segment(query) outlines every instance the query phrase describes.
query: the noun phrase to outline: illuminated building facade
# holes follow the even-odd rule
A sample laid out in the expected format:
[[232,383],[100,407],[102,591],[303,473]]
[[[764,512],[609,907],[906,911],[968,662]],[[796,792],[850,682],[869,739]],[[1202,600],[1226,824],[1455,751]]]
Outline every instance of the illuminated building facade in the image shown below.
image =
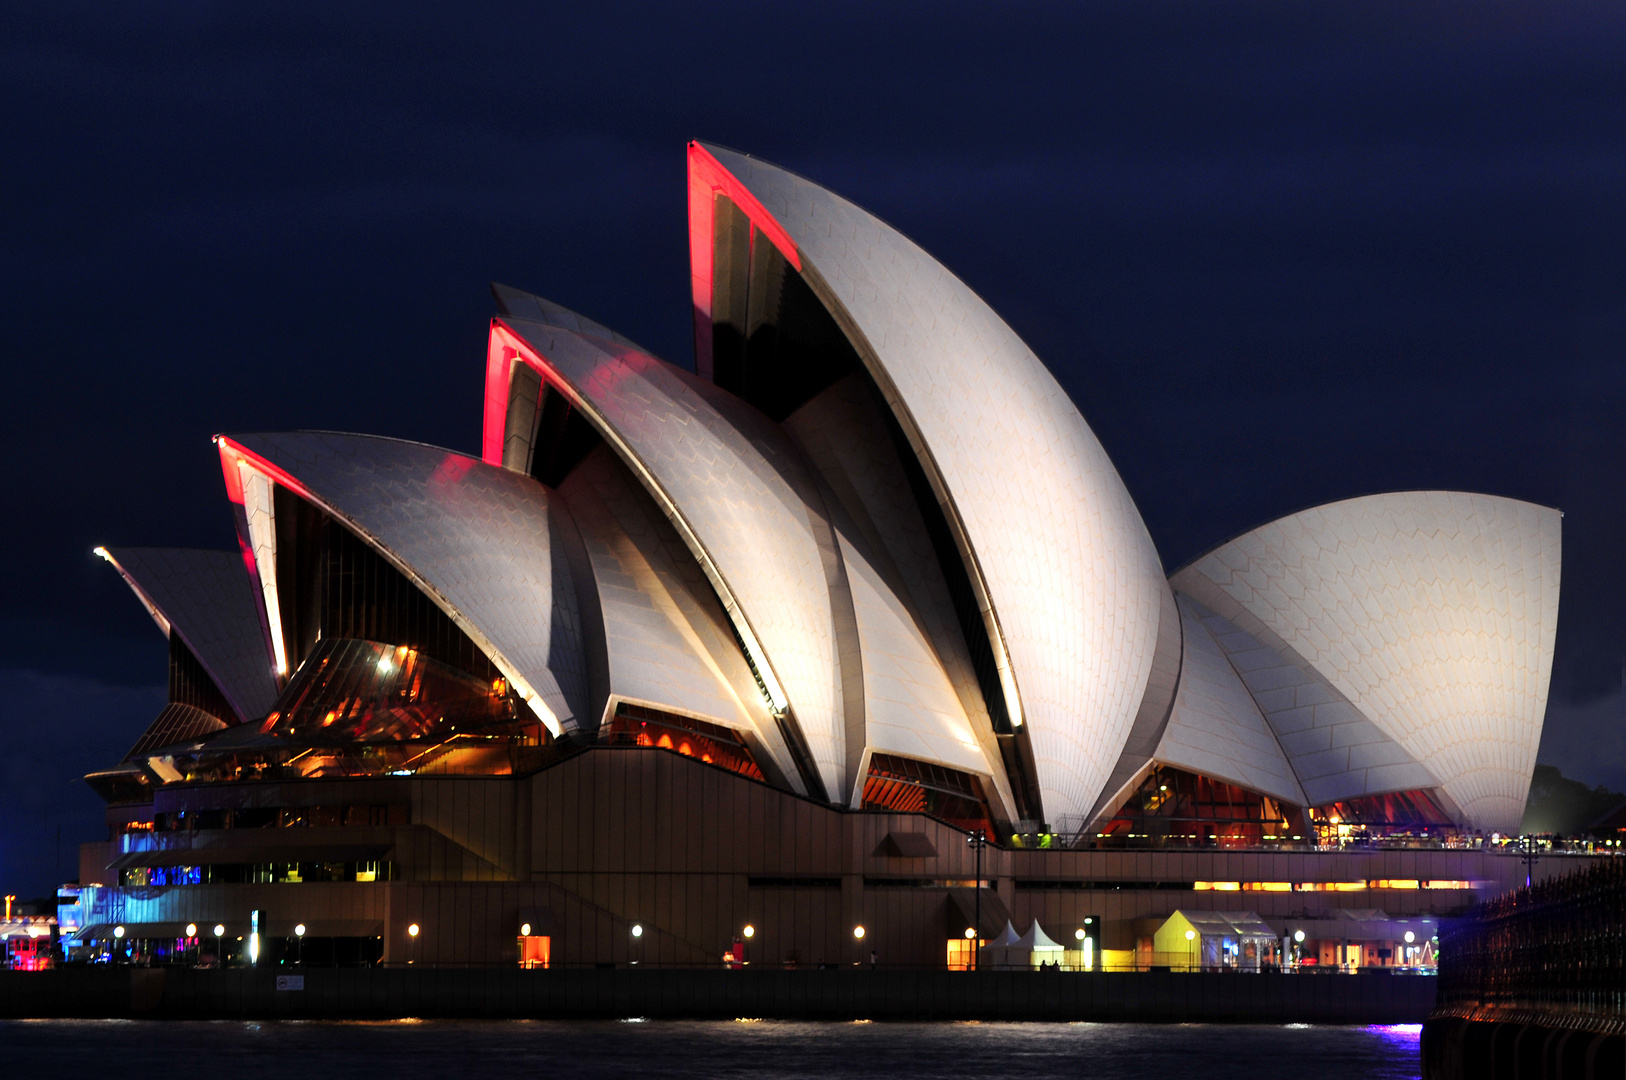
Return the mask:
[[[1099,936],[1103,953],[1132,950],[1136,921],[1196,909],[1215,892],[1253,890],[1259,914],[1336,907],[1341,887],[1358,881],[1394,915],[1457,907],[1515,874],[1509,859],[1442,840],[1516,830],[1541,733],[1559,591],[1559,514],[1497,497],[1424,491],[1358,498],[1298,513],[1235,538],[1168,577],[1131,497],[1079,411],[1046,368],[984,302],[916,245],[854,205],[786,171],[717,147],[690,144],[689,206],[696,359],[692,373],[547,300],[495,285],[480,458],[401,440],[309,431],[216,439],[241,551],[103,550],[170,639],[170,703],[119,765],[87,778],[108,799],[113,840],[84,850],[85,940],[105,941],[112,925],[164,955],[230,950],[250,911],[261,911],[268,955],[443,963],[716,962],[725,950],[776,963],[940,962],[979,906],[969,832],[987,831],[983,931],[1015,921]],[[1423,846],[1328,852],[1319,846],[1399,836]]]

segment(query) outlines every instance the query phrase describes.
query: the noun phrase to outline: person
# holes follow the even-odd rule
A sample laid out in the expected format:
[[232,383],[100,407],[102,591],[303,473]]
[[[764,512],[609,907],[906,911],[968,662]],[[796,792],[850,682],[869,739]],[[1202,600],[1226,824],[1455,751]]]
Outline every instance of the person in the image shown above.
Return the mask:
[[876,951],[872,949],[870,956],[870,963],[873,970],[877,967],[878,959]]

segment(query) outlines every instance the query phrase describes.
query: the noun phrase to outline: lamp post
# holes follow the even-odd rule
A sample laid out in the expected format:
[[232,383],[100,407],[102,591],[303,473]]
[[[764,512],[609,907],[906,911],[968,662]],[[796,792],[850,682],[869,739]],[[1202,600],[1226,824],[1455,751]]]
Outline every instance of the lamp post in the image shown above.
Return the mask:
[[974,927],[977,936],[973,937],[973,970],[980,970],[980,949],[978,945],[981,930],[980,911],[980,895],[982,887],[982,853],[988,842],[987,832],[982,829],[977,829],[966,840],[973,849],[975,855],[974,907]]
[[415,963],[415,944],[420,932],[420,927],[417,923],[413,923],[408,926],[407,931],[409,939],[409,952],[408,965]]
[[223,935],[225,931],[223,924],[217,924],[214,928],[214,933],[217,938],[217,967],[223,969],[225,965],[224,961],[223,946]]
[[193,941],[196,939],[198,930],[195,923],[188,923],[185,929],[185,933],[187,941],[187,952],[191,954],[193,947]]
[[754,936],[756,931],[754,925],[750,924],[746,924],[742,929],[742,935],[740,955],[738,958],[743,968],[747,962],[745,956],[745,952],[744,945],[750,941]]
[[302,966],[302,941],[306,931],[306,927],[304,923],[300,923],[295,926],[296,946],[296,966]]
[[641,939],[644,933],[644,929],[640,923],[634,923],[630,929],[630,933],[633,940],[633,949],[634,955],[630,962],[634,967],[638,964],[641,957]]
[[1529,888],[1532,884],[1534,864],[1539,857],[1534,837],[1526,835],[1520,838],[1520,846],[1522,847],[1521,858],[1526,867],[1526,887]]
[[114,931],[115,945],[115,955],[122,959],[123,947],[123,939],[125,935],[125,928],[121,925],[115,927]]

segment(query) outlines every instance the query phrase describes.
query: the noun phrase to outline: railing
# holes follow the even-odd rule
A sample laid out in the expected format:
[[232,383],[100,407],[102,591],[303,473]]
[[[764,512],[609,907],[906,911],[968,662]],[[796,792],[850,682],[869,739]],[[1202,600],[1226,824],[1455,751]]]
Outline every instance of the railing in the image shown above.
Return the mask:
[[1439,1003],[1442,1012],[1455,1015],[1525,1012],[1562,1015],[1573,1021],[1607,1025],[1626,1021],[1626,863],[1611,860],[1574,874],[1517,890],[1477,908],[1468,917],[1441,928],[1441,977]]
[[[757,971],[877,970],[894,971],[968,971],[975,974],[978,969],[948,968],[940,964],[903,963],[859,961],[787,964],[782,962],[702,963],[675,961],[591,961],[553,962],[545,966],[520,964],[517,960],[445,962],[422,960],[262,963],[255,965],[232,960],[224,965],[154,958],[149,962],[101,960],[53,961],[53,968],[109,968],[124,967],[184,969],[206,971],[255,969],[275,974],[298,974],[305,971],[370,969],[595,970],[647,971],[723,969]],[[1422,967],[1359,967],[1344,969],[1333,965],[1300,967],[1265,965],[1255,968],[1220,965],[1150,965],[1089,968],[1061,966],[1035,967],[989,965],[979,969],[984,973],[1049,975],[1054,974],[1158,974],[1313,975],[1368,974],[1434,976],[1435,970]]]
[[1605,841],[1556,838],[1491,838],[1471,835],[1440,837],[1400,836],[1344,839],[1337,842],[1323,842],[1313,839],[1264,841],[1248,843],[1234,843],[1215,838],[1195,839],[1169,836],[1082,838],[1060,832],[1008,834],[1000,846],[1018,850],[1188,851],[1333,853],[1371,851],[1481,851],[1491,854],[1526,857],[1526,842],[1532,843],[1537,856],[1626,856],[1626,849]]

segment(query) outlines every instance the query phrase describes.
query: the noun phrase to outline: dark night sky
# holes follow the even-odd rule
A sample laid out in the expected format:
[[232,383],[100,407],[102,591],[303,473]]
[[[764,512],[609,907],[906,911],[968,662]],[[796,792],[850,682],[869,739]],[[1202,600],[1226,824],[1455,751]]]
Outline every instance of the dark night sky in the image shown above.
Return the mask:
[[163,639],[113,572],[89,554],[95,543],[235,546],[211,435],[223,431],[330,427],[412,438],[477,453],[489,279],[529,288],[611,325],[669,359],[690,364],[683,143],[706,137],[785,165],[856,200],[914,237],[988,299],[1051,366],[1112,454],[1171,569],[1236,532],[1311,504],[1382,490],[1454,487],[1528,499],[1565,510],[1563,613],[1542,758],[1587,781],[1626,788],[1621,662],[1626,655],[1626,513],[1618,487],[1626,460],[1626,9],[1607,4],[695,4],[525,6],[206,3],[5,5],[0,39],[0,353],[5,371],[0,478],[0,887],[29,896],[74,875],[73,844],[101,836],[99,801],[75,778],[120,757],[163,701]]

